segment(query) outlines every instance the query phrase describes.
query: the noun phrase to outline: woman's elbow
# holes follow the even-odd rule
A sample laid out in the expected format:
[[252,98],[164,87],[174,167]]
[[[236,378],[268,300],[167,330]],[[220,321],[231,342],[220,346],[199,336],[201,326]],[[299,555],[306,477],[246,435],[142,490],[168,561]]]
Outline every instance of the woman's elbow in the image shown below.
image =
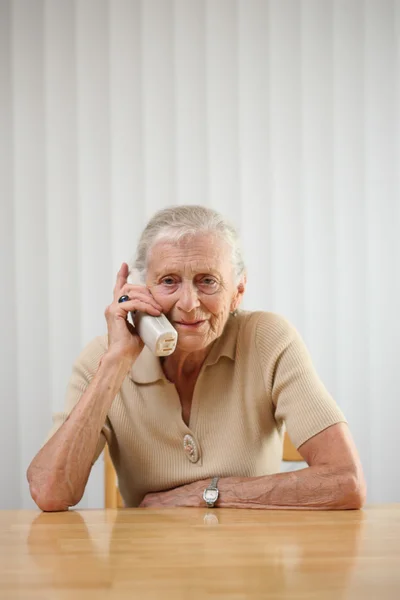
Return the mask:
[[40,510],[44,512],[58,512],[67,511],[69,508],[69,504],[60,498],[57,498],[53,493],[49,492],[44,489],[39,492],[32,484],[30,487],[30,493],[33,500]]
[[79,502],[80,497],[67,499],[63,496],[61,487],[58,482],[50,480],[48,481],[41,481],[39,485],[32,473],[28,470],[27,476],[28,480],[30,493],[33,500],[40,510],[44,512],[52,512],[65,511]]
[[342,508],[349,509],[361,509],[365,505],[367,496],[367,491],[365,479],[362,472],[352,470],[347,476],[344,492],[341,499],[344,505]]
[[33,498],[38,508],[44,512],[63,512],[68,510],[69,506],[65,503],[63,503],[56,499],[43,497],[38,497],[37,499]]

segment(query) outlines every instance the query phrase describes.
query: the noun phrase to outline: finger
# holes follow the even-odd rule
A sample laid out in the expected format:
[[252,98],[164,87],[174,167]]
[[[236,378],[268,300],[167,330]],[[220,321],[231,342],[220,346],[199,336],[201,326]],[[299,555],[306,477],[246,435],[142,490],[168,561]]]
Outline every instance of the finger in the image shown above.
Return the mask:
[[[151,294],[146,293],[146,289],[140,288],[139,289],[127,290],[126,285],[122,291],[121,289],[122,295],[128,296],[129,300],[133,300],[137,299],[150,304],[161,311],[162,311],[162,307],[154,298]],[[118,301],[119,304],[119,298]]]
[[153,316],[160,316],[161,310],[157,308],[151,304],[143,300],[139,299],[135,299],[118,304],[115,313],[126,316],[129,312],[136,311],[144,312]]
[[114,299],[118,299],[122,294],[120,292],[122,288],[126,285],[128,276],[129,274],[129,268],[127,264],[128,263],[123,262],[117,274],[116,283],[114,289]]
[[125,294],[131,297],[133,297],[138,294],[144,294],[148,297],[152,299],[154,299],[154,298],[151,292],[146,286],[127,283],[120,289],[121,295]]
[[[125,294],[126,293],[122,294],[125,296],[126,295],[129,299],[130,300],[136,300],[134,299],[140,300],[144,302],[146,302],[154,306],[160,310],[162,310],[162,306],[150,295],[147,294],[142,291],[134,290],[129,293]],[[119,300],[118,298],[118,302],[119,304]]]

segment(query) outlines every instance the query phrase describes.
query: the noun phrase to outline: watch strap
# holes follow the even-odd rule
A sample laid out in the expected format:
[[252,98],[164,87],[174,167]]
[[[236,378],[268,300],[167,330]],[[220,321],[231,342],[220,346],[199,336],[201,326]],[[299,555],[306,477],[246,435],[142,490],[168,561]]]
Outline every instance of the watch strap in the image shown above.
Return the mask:
[[[219,478],[220,477],[214,477],[211,481],[210,485],[204,490],[203,497],[206,503],[208,508],[213,508],[217,500],[219,495],[219,491],[217,485]],[[210,491],[216,493],[216,496],[214,500],[210,501],[207,498],[207,492],[209,492]]]
[[219,478],[220,477],[214,477],[211,482],[209,486],[208,485],[208,489],[218,489],[217,485]]

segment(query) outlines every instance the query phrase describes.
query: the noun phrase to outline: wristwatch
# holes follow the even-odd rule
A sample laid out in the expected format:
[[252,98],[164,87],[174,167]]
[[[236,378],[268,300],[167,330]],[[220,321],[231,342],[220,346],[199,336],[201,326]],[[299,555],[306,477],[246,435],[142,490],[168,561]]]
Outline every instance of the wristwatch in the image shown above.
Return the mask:
[[209,486],[204,490],[203,495],[203,499],[204,499],[206,503],[208,508],[210,508],[214,507],[219,495],[219,493],[217,485],[219,478],[220,477],[214,477],[211,482]]

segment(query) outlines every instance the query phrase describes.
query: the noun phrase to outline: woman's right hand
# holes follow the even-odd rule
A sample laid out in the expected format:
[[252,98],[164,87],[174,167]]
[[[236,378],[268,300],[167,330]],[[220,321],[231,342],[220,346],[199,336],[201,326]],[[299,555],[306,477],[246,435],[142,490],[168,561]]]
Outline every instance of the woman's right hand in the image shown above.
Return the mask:
[[[105,309],[105,314],[108,330],[108,351],[130,358],[134,362],[144,346],[143,342],[127,319],[129,312],[134,311],[144,312],[153,316],[160,316],[162,309],[160,305],[156,302],[148,288],[144,286],[128,284],[127,280],[129,273],[129,269],[127,264],[123,263],[117,275],[113,302]],[[130,300],[120,303],[117,300],[124,295],[128,296]]]

